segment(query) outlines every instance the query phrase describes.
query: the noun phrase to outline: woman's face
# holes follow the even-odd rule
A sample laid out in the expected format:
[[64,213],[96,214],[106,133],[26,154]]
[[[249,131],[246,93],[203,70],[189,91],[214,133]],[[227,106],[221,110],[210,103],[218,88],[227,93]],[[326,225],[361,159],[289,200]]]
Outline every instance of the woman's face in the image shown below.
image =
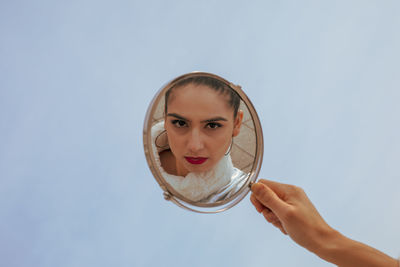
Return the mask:
[[202,172],[210,170],[226,153],[231,143],[233,137],[239,134],[243,114],[240,110],[234,120],[233,109],[229,104],[229,95],[220,93],[204,85],[199,85],[189,84],[182,87],[173,89],[169,97],[167,113],[165,117],[165,128],[167,132],[169,144],[176,161],[177,174],[183,176],[190,172]]

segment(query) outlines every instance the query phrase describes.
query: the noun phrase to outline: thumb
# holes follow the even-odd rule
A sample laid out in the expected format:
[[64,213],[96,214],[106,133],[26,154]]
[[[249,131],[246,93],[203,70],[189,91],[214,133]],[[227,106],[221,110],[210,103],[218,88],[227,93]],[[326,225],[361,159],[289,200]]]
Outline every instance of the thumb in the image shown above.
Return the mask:
[[277,196],[277,194],[266,185],[258,182],[252,185],[251,189],[257,200],[266,207],[270,209],[272,211],[279,217],[280,214],[287,208],[287,204]]

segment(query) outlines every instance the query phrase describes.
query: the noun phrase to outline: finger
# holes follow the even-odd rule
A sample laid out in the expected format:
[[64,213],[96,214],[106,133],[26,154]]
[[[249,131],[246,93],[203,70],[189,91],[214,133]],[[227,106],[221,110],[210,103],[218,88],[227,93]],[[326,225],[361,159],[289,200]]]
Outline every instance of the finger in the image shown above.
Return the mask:
[[284,229],[279,219],[273,212],[265,210],[264,209],[262,213],[266,220],[272,224],[277,228],[284,234],[287,235],[287,233]]
[[276,221],[277,219],[276,215],[271,211],[266,209],[262,211],[262,213],[264,217],[268,222],[272,223]]
[[271,211],[270,209],[261,204],[262,203],[258,201],[254,194],[251,194],[250,199],[252,203],[260,214],[263,210],[266,210]]
[[259,179],[258,182],[266,185],[273,191],[281,198],[282,198],[287,195],[288,192],[292,191],[292,187],[295,187],[292,185],[286,184],[273,181],[264,179]]
[[287,233],[284,229],[282,225],[280,224],[278,228],[279,228],[279,229],[283,234],[287,235]]
[[266,185],[262,183],[258,182],[254,184],[253,184],[251,188],[252,191],[258,201],[264,206],[268,208],[274,212],[278,217],[280,213],[284,212],[284,210],[288,208],[288,205],[283,201]]
[[265,207],[257,200],[254,194],[251,194],[250,199],[251,202],[259,213],[261,213]]
[[263,216],[271,223],[280,223],[280,221],[278,217],[271,211],[267,209],[266,209],[262,211]]

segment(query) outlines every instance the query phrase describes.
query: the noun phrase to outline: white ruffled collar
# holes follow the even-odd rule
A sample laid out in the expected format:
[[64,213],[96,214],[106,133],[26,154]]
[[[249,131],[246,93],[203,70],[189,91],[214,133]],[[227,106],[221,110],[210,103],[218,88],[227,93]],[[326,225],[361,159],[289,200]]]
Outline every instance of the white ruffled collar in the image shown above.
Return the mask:
[[176,191],[184,197],[192,201],[196,202],[206,198],[215,193],[224,186],[230,183],[234,168],[230,155],[225,156],[218,162],[214,168],[209,171],[201,173],[190,173],[185,176],[186,177],[173,175],[168,173],[162,168],[159,153],[160,152],[169,148],[168,146],[167,139],[161,140],[164,145],[161,149],[155,146],[156,139],[164,130],[164,122],[159,122],[152,127],[152,144],[155,158],[158,166],[163,177],[168,184],[173,187],[175,191]]

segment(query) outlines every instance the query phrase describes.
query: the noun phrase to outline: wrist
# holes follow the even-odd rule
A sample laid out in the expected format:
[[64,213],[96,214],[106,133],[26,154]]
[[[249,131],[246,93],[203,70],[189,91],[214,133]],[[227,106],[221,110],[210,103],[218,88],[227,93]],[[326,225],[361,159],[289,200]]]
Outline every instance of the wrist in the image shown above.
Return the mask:
[[315,248],[312,252],[319,256],[321,258],[330,262],[331,262],[332,255],[335,255],[336,253],[340,253],[340,248],[341,250],[344,246],[343,244],[345,243],[347,238],[344,236],[339,232],[332,228],[322,233],[321,233],[317,242],[317,246]]
[[326,227],[328,228],[323,229],[318,232],[316,237],[315,240],[314,246],[309,248],[310,251],[322,258],[326,260],[329,256],[330,255],[338,250],[346,237],[336,230],[330,227]]

